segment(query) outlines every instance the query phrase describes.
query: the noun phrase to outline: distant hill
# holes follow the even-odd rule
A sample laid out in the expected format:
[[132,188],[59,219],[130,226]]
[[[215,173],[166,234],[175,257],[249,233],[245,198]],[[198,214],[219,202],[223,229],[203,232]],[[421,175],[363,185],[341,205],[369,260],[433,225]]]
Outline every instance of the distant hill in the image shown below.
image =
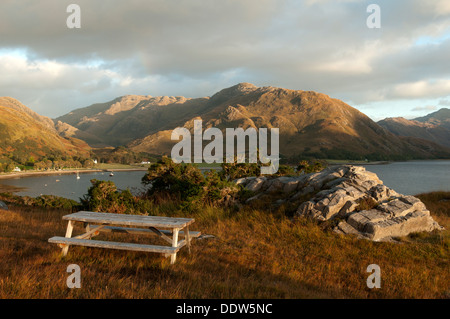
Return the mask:
[[416,118],[415,120],[419,122],[431,124],[438,126],[444,127],[448,129],[450,129],[450,109],[446,108],[441,108],[441,109],[435,112],[429,114],[423,117]]
[[450,148],[450,109],[444,108],[431,114],[411,120],[408,120],[401,117],[393,118],[387,118],[377,123],[397,136],[421,138]]
[[51,119],[47,117],[39,115],[13,98],[7,97],[0,97],[0,158],[11,158],[19,162],[24,162],[31,157],[36,160],[51,156],[80,156],[88,159],[91,149],[87,143],[78,139],[70,137],[66,138],[60,136],[57,131]]
[[61,126],[65,123],[72,127],[65,132],[70,132],[65,136],[73,136],[84,140],[94,147],[119,146],[124,145],[139,138],[143,138],[148,135],[153,134],[161,130],[172,129],[172,125],[183,124],[183,119],[187,120],[196,114],[201,113],[204,106],[208,100],[207,98],[193,99],[189,99],[182,97],[159,97],[127,95],[109,102],[96,104],[83,108],[75,110],[54,120]]
[[354,159],[396,159],[450,157],[450,149],[437,144],[413,137],[403,138],[390,132],[359,111],[345,103],[321,93],[310,91],[291,90],[273,87],[257,87],[248,83],[241,83],[232,87],[224,89],[210,97],[190,99],[182,97],[125,96],[106,103],[95,104],[91,106],[73,111],[55,120],[61,122],[61,128],[66,122],[68,135],[84,139],[92,146],[113,146],[126,145],[136,152],[146,152],[154,154],[169,154],[174,143],[170,139],[171,131],[177,127],[183,126],[191,128],[194,119],[202,119],[204,128],[217,127],[223,130],[229,127],[280,128],[280,152],[283,157],[293,159],[308,157]]

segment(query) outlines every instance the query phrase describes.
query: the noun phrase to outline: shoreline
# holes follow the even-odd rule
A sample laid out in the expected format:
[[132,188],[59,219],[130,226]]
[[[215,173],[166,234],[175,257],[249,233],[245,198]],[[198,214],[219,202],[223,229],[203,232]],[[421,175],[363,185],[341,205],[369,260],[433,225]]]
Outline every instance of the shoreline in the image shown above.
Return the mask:
[[56,171],[28,171],[18,172],[4,173],[0,173],[0,180],[9,179],[38,176],[65,175],[75,174],[79,173],[80,174],[87,173],[104,172],[135,171],[147,171],[147,168],[138,169],[140,168],[126,168],[122,169],[75,169]]
[[353,162],[349,161],[350,162],[345,162],[339,163],[341,162],[335,162],[331,161],[327,164],[331,166],[342,165],[386,165],[394,163],[391,161],[375,161],[371,162],[357,161]]

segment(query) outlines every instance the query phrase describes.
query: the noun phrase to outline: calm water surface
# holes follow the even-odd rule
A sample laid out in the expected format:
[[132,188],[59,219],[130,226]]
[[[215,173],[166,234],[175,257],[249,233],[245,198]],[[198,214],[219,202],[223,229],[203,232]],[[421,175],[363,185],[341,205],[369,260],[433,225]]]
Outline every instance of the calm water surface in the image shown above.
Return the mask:
[[88,189],[92,186],[90,180],[94,179],[114,182],[118,189],[124,190],[128,188],[133,194],[137,194],[144,189],[140,179],[145,175],[146,171],[116,171],[113,176],[109,176],[109,172],[79,173],[80,179],[76,179],[76,174],[68,174],[41,176],[26,177],[20,178],[0,180],[0,184],[26,188],[24,190],[15,193],[15,195],[36,197],[42,194],[47,195],[53,195],[72,199],[78,201],[83,195],[87,194]]
[[[72,199],[78,201],[83,195],[87,194],[87,190],[91,185],[90,180],[93,179],[109,181],[110,180],[114,182],[118,189],[129,189],[133,194],[138,194],[144,190],[141,179],[145,174],[145,171],[116,171],[111,178],[107,172],[100,172],[80,174],[80,179],[77,179],[75,174],[69,175],[64,175],[40,176],[19,178],[4,180],[0,180],[0,184],[26,188],[21,191],[16,193],[18,195],[36,197],[42,194],[59,196]],[[376,173],[381,180],[389,187],[400,193],[407,195],[414,195],[425,192],[444,190],[450,192],[450,160],[443,160],[441,161],[423,161],[397,162],[389,164],[379,165],[364,165],[367,170]]]
[[376,173],[385,185],[393,189],[399,193],[407,195],[416,195],[420,193],[435,191],[450,191],[450,160],[435,160],[431,161],[420,161],[398,162],[382,165],[364,165],[367,170]]

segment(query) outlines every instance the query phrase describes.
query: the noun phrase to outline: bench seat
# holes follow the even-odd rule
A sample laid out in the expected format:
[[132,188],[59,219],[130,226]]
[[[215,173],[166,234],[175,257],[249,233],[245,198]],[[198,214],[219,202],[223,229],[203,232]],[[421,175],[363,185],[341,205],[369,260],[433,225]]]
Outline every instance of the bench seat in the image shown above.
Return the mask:
[[176,253],[185,245],[185,241],[183,240],[179,242],[178,247],[159,246],[155,245],[137,244],[131,243],[115,242],[94,240],[73,238],[61,237],[55,237],[49,238],[48,242],[53,243],[65,245],[75,245],[91,247],[98,248],[106,248],[123,250],[127,250],[147,252],[161,253],[166,254],[172,254]]

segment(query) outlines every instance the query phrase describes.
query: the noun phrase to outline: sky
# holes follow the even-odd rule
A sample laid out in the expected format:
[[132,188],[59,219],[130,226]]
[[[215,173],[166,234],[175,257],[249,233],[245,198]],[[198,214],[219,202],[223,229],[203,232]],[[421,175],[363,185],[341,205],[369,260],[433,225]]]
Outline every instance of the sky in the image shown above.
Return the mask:
[[[76,109],[130,94],[161,96],[205,97],[241,82],[299,90],[313,90],[340,99],[376,120],[400,116],[414,119],[450,105],[450,0],[444,0],[369,0],[119,0],[1,0],[0,8],[0,95],[13,97],[40,114],[55,118]],[[66,12],[69,4],[78,4],[81,13],[80,28],[68,28],[67,21],[73,12]],[[380,7],[380,28],[368,28],[367,21],[373,12],[366,11],[371,3]]]

